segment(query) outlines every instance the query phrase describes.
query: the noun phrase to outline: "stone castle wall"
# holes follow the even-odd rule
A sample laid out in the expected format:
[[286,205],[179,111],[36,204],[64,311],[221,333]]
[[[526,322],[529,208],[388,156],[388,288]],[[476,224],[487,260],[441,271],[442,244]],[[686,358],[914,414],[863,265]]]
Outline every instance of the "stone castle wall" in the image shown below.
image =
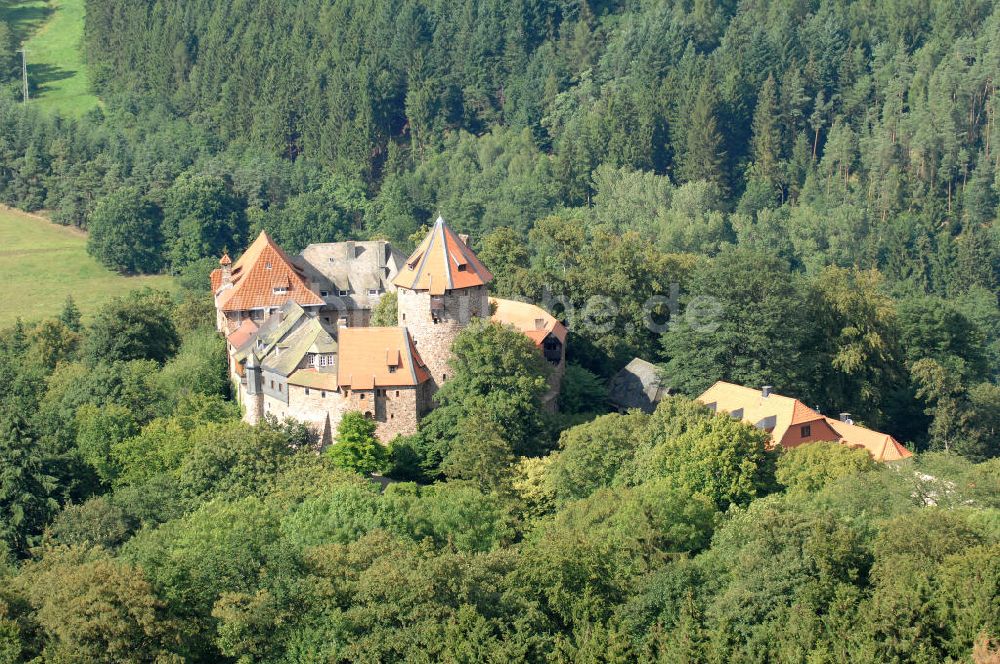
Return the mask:
[[447,379],[451,371],[448,365],[452,345],[456,337],[474,317],[489,318],[488,292],[484,286],[450,291],[442,296],[443,308],[439,311],[436,323],[431,306],[432,296],[426,291],[414,291],[403,288],[397,289],[398,303],[398,325],[407,328],[416,345],[418,353],[426,364],[435,390]]

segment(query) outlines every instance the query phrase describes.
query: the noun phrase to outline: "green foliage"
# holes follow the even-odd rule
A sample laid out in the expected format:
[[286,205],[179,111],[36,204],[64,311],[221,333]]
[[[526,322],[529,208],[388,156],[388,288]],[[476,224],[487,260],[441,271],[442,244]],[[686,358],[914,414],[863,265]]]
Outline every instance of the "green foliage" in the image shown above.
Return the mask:
[[260,579],[267,548],[278,538],[279,526],[277,515],[257,498],[246,498],[235,502],[220,500],[208,502],[186,517],[165,524],[154,530],[146,530],[126,544],[122,551],[123,559],[144,569],[164,600],[182,612],[190,629],[195,630],[185,639],[184,650],[192,656],[203,656],[210,651],[210,635],[214,625],[210,609],[223,592],[251,592]]
[[371,315],[370,325],[373,327],[394,327],[398,325],[397,301],[398,299],[395,292],[388,292],[382,295],[373,309]]
[[592,372],[577,364],[569,363],[566,367],[562,380],[559,398],[559,411],[573,414],[603,412],[607,407],[607,387],[600,378]]
[[689,395],[697,395],[719,379],[752,386],[775,385],[781,392],[809,399],[811,370],[806,343],[809,332],[806,315],[808,305],[794,278],[774,278],[787,271],[778,258],[735,248],[709,261],[701,261],[692,274],[689,286],[691,295],[683,318],[663,335],[663,347],[669,359],[666,371],[673,385]]
[[80,407],[76,413],[77,422],[76,427],[77,432],[76,445],[83,459],[94,468],[99,477],[106,482],[112,482],[117,473],[111,454],[113,447],[138,434],[138,425],[132,412],[125,407],[113,404],[99,408],[91,402]]
[[108,559],[82,548],[49,550],[44,559],[30,564],[19,578],[45,644],[43,655],[47,661],[179,661],[180,636],[177,622],[168,615],[164,602],[157,597],[146,574],[139,568]]
[[24,553],[39,533],[56,505],[50,496],[54,488],[53,478],[45,473],[41,451],[27,430],[24,422],[11,415],[4,413],[0,420],[0,456],[3,460],[3,468],[0,472],[0,533],[0,541],[8,552]]
[[87,251],[110,269],[127,273],[156,273],[161,269],[163,257],[160,250],[163,240],[161,234],[161,212],[143,196],[138,188],[128,187],[115,192],[100,201],[86,218],[89,232]]
[[[423,420],[415,445],[421,457],[421,468],[432,475],[445,469],[441,464],[449,458],[450,474],[459,477],[475,477],[485,486],[497,486],[498,477],[489,478],[486,472],[509,464],[511,454],[534,454],[545,448],[540,398],[548,389],[547,378],[550,368],[533,343],[519,331],[482,319],[475,320],[454,339],[450,364],[453,373],[435,396],[439,406]],[[486,431],[482,447],[475,428]]]
[[228,395],[229,387],[227,376],[228,358],[224,340],[210,327],[204,326],[191,332],[184,337],[177,353],[164,366],[158,377],[163,391],[175,399],[181,399],[196,395],[204,397]]
[[343,414],[338,426],[335,443],[324,452],[336,467],[366,475],[380,472],[385,469],[388,453],[375,436],[376,423],[355,410]]
[[820,490],[828,483],[853,474],[874,470],[876,466],[866,449],[851,449],[838,443],[816,442],[785,451],[778,459],[775,475],[776,480],[790,492],[812,492]]
[[177,271],[191,263],[207,257],[218,256],[228,247],[244,246],[247,232],[244,202],[235,195],[224,180],[218,177],[207,175],[185,174],[176,180],[166,193],[163,211],[163,233],[171,248],[169,259],[171,266]]
[[57,545],[72,547],[76,546],[86,548],[101,547],[110,551],[117,548],[133,535],[138,528],[137,520],[118,505],[106,497],[98,496],[78,505],[68,505],[55,517],[46,532],[46,538]]
[[85,359],[92,364],[143,359],[153,360],[161,364],[175,353],[180,342],[171,318],[172,302],[165,292],[146,289],[113,299],[99,311],[88,331],[82,352]]
[[637,410],[625,415],[612,414],[599,417],[591,422],[568,429],[561,434],[559,451],[551,456],[551,460],[545,472],[547,482],[558,499],[563,501],[587,497],[601,487],[610,486],[623,465],[634,456],[639,441],[645,434],[649,418]]

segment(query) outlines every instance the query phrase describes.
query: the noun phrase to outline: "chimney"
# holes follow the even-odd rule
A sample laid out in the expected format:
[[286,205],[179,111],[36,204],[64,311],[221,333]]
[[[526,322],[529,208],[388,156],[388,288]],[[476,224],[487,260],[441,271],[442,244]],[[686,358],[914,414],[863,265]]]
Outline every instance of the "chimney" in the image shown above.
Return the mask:
[[469,246],[469,242],[470,236],[467,234],[459,234],[458,236],[461,241],[467,246]]
[[851,414],[847,412],[843,412],[839,414],[839,421],[850,424],[854,424],[850,416]]
[[345,241],[345,250],[346,258],[350,261],[356,258],[355,247],[355,241]]
[[773,390],[773,386],[766,385],[761,387],[761,395],[763,399],[769,397]]
[[232,261],[225,250],[220,262],[221,274],[222,278],[221,283],[227,285],[231,284],[232,280]]

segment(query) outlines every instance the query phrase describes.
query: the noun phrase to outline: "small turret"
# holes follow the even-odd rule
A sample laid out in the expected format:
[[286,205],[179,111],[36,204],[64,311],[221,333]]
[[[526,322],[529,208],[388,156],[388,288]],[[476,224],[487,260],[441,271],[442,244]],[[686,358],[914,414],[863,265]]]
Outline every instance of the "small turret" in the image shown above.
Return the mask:
[[225,285],[231,284],[232,280],[232,262],[227,252],[224,252],[222,257],[219,262],[222,276],[221,283]]
[[247,395],[254,395],[258,393],[261,387],[260,380],[260,365],[255,353],[252,349],[247,356],[245,367],[245,371],[247,386]]

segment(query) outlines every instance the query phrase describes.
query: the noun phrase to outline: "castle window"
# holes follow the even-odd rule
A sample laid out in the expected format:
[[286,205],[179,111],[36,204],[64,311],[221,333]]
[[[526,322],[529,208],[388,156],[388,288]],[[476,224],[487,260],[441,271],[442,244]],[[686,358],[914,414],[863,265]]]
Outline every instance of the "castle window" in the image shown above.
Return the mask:
[[278,391],[279,393],[283,392],[283,385],[279,383],[277,387],[278,387]]
[[338,290],[338,295],[341,296],[347,296],[351,293],[350,292],[349,290],[345,290],[342,289]]
[[800,431],[801,437],[804,438],[811,436],[811,425],[805,425],[800,427]]
[[407,320],[406,319],[406,315],[407,314],[403,313],[401,315],[403,321]]
[[377,296],[379,293],[379,289],[368,289],[368,295],[371,296]]
[[270,384],[271,389],[274,389],[275,385],[274,381],[272,380],[271,379]]
[[457,265],[457,267],[458,271],[463,272],[467,271],[467,264],[463,263]]
[[363,392],[361,392],[359,398],[360,400],[364,400],[366,397],[365,393]]
[[365,419],[373,420],[374,418],[372,412],[368,411],[367,410],[364,414]]
[[389,373],[394,373],[397,371],[397,367],[395,366],[389,366],[388,369]]
[[442,374],[442,381],[446,381],[447,379],[447,374]]
[[327,356],[325,355],[320,355],[318,356],[319,362],[319,366],[324,367],[328,366],[327,365]]
[[327,394],[325,390],[323,391],[321,391],[321,398],[326,398]]
[[390,419],[394,419],[394,414],[390,413],[389,417]]
[[304,390],[305,395],[310,395],[310,390],[307,386]]
[[270,270],[272,269],[272,265],[270,262],[266,262],[265,267],[265,269]]
[[398,397],[400,396],[400,392],[398,389],[395,393],[395,396]]
[[[321,290],[320,293],[321,297],[325,297],[324,298],[329,296],[329,291],[325,290]],[[329,322],[328,320],[327,318],[327,322]]]

